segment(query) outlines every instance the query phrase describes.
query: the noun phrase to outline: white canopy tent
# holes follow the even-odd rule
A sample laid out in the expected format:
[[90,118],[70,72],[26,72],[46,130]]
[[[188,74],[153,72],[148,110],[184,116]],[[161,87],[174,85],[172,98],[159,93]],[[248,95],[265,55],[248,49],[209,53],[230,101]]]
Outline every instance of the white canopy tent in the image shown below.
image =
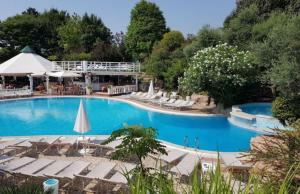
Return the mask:
[[29,78],[30,86],[30,90],[33,91],[33,83],[32,74],[37,75],[42,75],[46,73],[50,73],[52,71],[53,67],[53,66],[52,62],[34,53],[32,49],[27,46],[23,49],[22,49],[21,53],[10,59],[1,64],[0,65],[0,74],[5,85],[5,76],[28,76]]

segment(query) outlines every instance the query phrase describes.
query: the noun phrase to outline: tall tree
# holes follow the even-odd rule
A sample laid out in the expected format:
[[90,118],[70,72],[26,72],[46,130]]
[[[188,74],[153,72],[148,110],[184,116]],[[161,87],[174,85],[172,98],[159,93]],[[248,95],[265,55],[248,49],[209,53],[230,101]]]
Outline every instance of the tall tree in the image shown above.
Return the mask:
[[131,12],[130,24],[129,24],[127,33],[126,38],[126,44],[128,51],[133,57],[134,59],[143,61],[151,52],[154,42],[160,40],[165,32],[167,31],[165,18],[157,5],[153,3],[144,0],[139,1],[136,5]]
[[181,32],[177,31],[171,31],[164,34],[162,40],[158,42],[154,45],[153,50],[150,56],[145,60],[144,65],[147,73],[157,79],[162,80],[166,89],[170,90],[177,89],[178,83],[178,77],[183,75],[184,68],[186,64],[186,59],[183,53],[182,48],[185,40]]

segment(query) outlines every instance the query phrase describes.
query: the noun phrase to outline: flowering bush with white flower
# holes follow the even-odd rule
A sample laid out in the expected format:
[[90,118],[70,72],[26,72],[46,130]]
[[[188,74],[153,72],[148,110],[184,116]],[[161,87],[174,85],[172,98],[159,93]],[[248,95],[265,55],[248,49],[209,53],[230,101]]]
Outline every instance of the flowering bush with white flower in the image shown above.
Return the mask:
[[207,91],[210,96],[214,98],[214,100],[227,106],[231,105],[244,87],[248,84],[255,80],[256,68],[250,53],[243,51],[239,51],[237,47],[231,46],[225,43],[226,44],[220,44],[214,47],[209,47],[199,51],[193,56],[189,65],[185,72],[183,77],[179,79],[180,89],[188,93]]

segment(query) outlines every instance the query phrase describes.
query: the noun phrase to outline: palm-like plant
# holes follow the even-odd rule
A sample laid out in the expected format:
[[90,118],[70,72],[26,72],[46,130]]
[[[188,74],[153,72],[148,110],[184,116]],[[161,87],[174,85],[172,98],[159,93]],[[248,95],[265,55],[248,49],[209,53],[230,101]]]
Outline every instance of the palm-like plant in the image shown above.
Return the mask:
[[143,164],[142,160],[150,154],[167,154],[166,149],[165,151],[165,146],[160,143],[156,138],[156,129],[152,128],[145,128],[141,126],[126,126],[122,128],[113,132],[111,135],[103,144],[106,144],[120,138],[123,140],[120,145],[116,146],[116,150],[112,154],[112,159],[117,159],[115,160],[123,159],[129,156],[133,155],[137,157],[141,171],[142,175],[145,175],[146,170]]

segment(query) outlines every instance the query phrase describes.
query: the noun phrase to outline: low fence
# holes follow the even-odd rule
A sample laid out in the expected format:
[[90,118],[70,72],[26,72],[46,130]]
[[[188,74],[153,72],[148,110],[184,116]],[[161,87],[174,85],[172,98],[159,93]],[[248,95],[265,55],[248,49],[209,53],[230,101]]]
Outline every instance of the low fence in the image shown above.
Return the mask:
[[136,91],[137,91],[137,86],[135,85],[125,85],[123,86],[113,86],[109,88],[108,89],[108,94],[110,95],[114,95],[125,94],[130,93]]
[[30,89],[26,88],[20,88],[16,89],[1,89],[0,92],[0,97],[3,98],[17,97],[28,96],[32,95],[32,91],[31,93]]

